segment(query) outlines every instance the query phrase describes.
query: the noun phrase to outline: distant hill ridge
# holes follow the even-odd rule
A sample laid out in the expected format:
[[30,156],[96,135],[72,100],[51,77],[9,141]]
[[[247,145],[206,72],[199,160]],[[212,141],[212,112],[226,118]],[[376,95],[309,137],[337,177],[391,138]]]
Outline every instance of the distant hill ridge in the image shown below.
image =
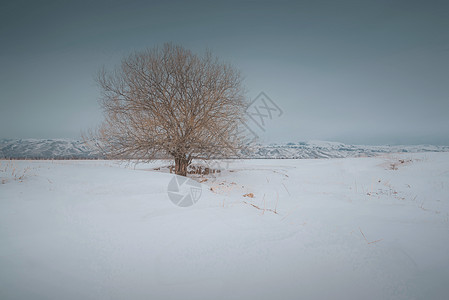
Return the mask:
[[0,158],[25,159],[92,159],[101,158],[98,152],[95,152],[85,145],[83,141],[68,139],[0,139]]
[[287,158],[300,159],[323,158],[365,157],[374,156],[385,153],[402,153],[407,152],[411,153],[424,152],[445,152],[449,151],[449,146],[419,145],[404,145],[398,146],[382,145],[378,146],[362,145],[349,145],[337,142],[315,141],[310,141],[306,142],[291,143],[281,144],[257,145],[254,150],[254,153],[250,156],[253,158]]
[[[263,145],[259,144],[254,146],[251,153],[242,154],[242,158],[255,158],[302,159],[325,158],[335,158],[354,157],[373,156],[385,153],[410,152],[408,153],[425,152],[449,152],[449,146],[420,145],[406,146],[387,146],[349,145],[336,142],[314,141],[292,143]],[[82,141],[70,139],[0,139],[0,158],[7,159],[99,159],[104,158],[97,152],[92,150]]]

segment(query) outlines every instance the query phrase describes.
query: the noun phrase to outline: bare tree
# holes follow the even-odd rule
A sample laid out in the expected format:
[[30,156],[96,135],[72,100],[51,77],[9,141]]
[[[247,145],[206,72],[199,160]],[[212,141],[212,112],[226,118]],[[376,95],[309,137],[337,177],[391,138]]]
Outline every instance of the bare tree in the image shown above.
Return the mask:
[[150,49],[132,54],[123,60],[120,66],[111,71],[107,71],[103,68],[99,73],[98,80],[102,93],[101,104],[106,118],[103,123],[93,135],[108,157],[117,159],[135,159],[147,161],[166,155],[175,159],[175,174],[186,176],[188,165],[195,159],[221,158],[235,156],[241,148],[245,137],[240,132],[239,127],[244,120],[246,106],[240,73],[230,65],[221,62],[209,52],[199,56],[180,46],[166,44],[161,48]]

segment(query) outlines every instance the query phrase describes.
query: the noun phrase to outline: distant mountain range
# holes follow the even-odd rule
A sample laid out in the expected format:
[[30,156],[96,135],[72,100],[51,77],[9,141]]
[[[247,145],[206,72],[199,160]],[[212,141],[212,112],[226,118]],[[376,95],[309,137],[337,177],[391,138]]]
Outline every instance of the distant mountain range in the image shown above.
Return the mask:
[[0,158],[25,159],[90,159],[101,158],[98,152],[92,150],[84,144],[84,142],[78,140],[64,139],[0,139]]
[[[309,141],[307,142],[288,143],[284,144],[255,145],[250,153],[241,154],[243,158],[259,158],[297,159],[330,158],[359,157],[373,156],[385,153],[391,153],[406,152],[410,153],[423,152],[449,152],[449,146],[418,145],[408,146],[387,146],[347,145],[342,143],[319,141]],[[0,158],[13,159],[99,159],[103,158],[98,152],[91,149],[81,141],[68,139],[0,139]]]
[[368,157],[386,153],[397,153],[438,152],[449,152],[449,146],[417,145],[407,145],[397,146],[383,145],[379,146],[359,145],[349,145],[337,142],[315,141],[307,141],[309,142],[304,142],[281,144],[259,145],[255,146],[251,155],[251,158],[278,158],[285,159],[289,158],[298,159],[325,158],[363,157]]

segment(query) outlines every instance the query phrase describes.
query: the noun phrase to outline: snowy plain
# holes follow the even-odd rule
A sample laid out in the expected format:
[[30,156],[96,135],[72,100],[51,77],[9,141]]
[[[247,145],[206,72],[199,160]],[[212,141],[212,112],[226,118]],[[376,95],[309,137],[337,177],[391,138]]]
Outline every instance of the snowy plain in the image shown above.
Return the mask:
[[430,299],[449,299],[449,153],[388,154],[366,158],[320,159],[289,160],[271,159],[238,160],[224,164],[222,172],[205,176],[189,175],[201,183],[201,196],[195,205],[183,208],[175,205],[168,199],[167,186],[174,175],[154,169],[169,162],[160,160],[150,164],[127,165],[112,161],[0,161],[0,299]]

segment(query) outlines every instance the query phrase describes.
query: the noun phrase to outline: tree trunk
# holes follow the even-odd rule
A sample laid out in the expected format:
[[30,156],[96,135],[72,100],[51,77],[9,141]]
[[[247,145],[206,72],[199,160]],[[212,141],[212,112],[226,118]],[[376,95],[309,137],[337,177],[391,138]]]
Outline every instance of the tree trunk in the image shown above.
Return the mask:
[[185,176],[187,175],[187,168],[189,164],[189,160],[184,157],[175,157],[175,173],[176,175]]

